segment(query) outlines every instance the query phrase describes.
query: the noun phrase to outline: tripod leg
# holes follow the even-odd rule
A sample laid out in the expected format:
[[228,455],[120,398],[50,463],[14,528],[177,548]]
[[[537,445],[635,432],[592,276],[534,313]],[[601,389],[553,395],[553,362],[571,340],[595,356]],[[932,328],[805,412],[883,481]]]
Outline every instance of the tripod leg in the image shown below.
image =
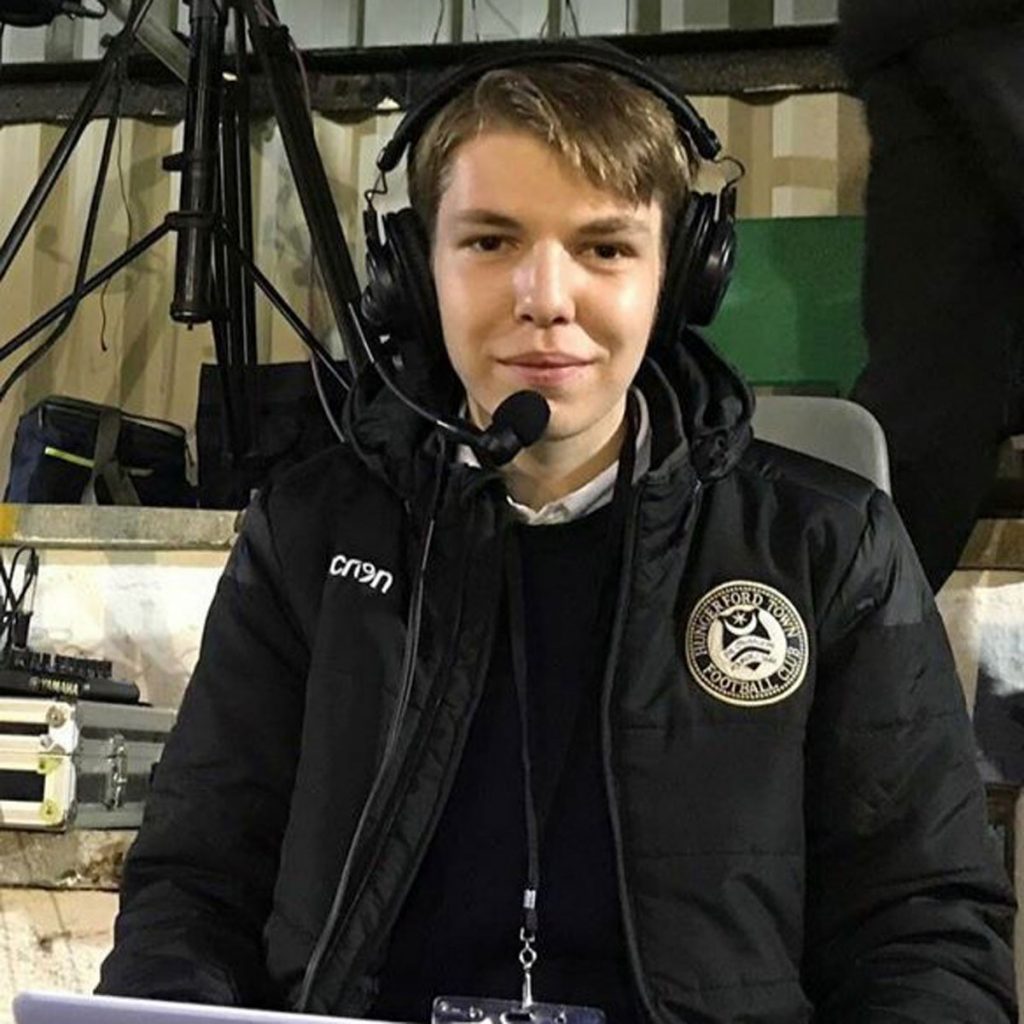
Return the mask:
[[232,247],[241,260],[246,270],[266,297],[291,326],[313,355],[341,387],[347,393],[353,384],[351,377],[346,375],[343,368],[336,366],[329,352],[313,334],[286,300],[263,273],[251,258],[241,250],[233,239],[225,238],[225,242]]
[[132,41],[153,0],[136,0],[129,18],[121,32],[106,52],[97,75],[93,80],[85,96],[0,248],[0,281],[4,277],[18,251],[83,133],[116,69],[118,61]]
[[[235,11],[236,75],[234,81],[224,81],[221,127],[221,207],[224,227],[228,236],[239,240],[240,247],[251,255],[253,233],[248,123],[248,76],[245,61],[244,27]],[[224,290],[227,296],[227,321],[230,332],[230,358],[238,399],[234,406],[236,435],[246,439],[245,454],[256,454],[259,449],[259,425],[258,358],[255,333],[255,297],[253,284],[232,247],[221,244],[219,248],[224,257]]]
[[133,245],[120,257],[99,271],[83,283],[80,289],[75,292],[44,314],[9,341],[0,347],[0,361],[4,360],[15,351],[29,342],[40,332],[63,316],[68,310],[110,279],[118,272],[160,240],[170,229],[168,225],[161,224]]
[[[242,270],[235,254],[223,241],[223,235],[214,238],[216,311],[213,317],[222,394],[226,417],[227,433],[233,464],[237,468],[252,446],[243,411],[246,405],[245,396],[242,306]],[[225,82],[222,95],[218,208],[226,231],[233,236],[238,236],[237,197],[238,186],[233,150],[235,143],[235,116],[230,83]]]
[[310,114],[305,105],[294,59],[289,50],[288,30],[279,25],[273,27],[263,24],[255,0],[237,0],[247,20],[253,45],[269,87],[277,121],[334,316],[352,366],[359,370],[366,362],[365,353],[352,336],[349,305],[358,301],[360,289],[314,135]]

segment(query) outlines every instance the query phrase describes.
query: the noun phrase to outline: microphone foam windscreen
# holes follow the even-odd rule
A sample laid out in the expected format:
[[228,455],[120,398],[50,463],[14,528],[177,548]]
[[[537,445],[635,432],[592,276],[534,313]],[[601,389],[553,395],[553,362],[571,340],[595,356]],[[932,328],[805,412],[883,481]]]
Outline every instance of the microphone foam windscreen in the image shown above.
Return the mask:
[[492,419],[492,428],[510,430],[525,448],[534,443],[540,438],[547,426],[550,416],[550,408],[543,396],[536,392],[524,390],[514,393],[503,401],[494,412]]

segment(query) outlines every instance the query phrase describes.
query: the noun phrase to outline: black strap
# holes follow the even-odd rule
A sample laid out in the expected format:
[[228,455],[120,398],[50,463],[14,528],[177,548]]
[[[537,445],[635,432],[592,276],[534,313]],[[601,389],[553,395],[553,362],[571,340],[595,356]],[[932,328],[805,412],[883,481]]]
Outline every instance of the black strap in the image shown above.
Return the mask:
[[122,419],[120,410],[114,407],[100,406],[98,410],[98,418],[91,476],[84,493],[94,492],[97,479],[102,478],[107,488],[113,504],[138,506],[140,502],[138,494],[128,475],[120,464],[117,457],[117,445],[120,433]]
[[535,934],[537,929],[536,901],[540,883],[539,847],[540,837],[532,777],[532,759],[530,754],[528,712],[526,687],[527,671],[526,663],[521,558],[518,544],[512,532],[506,547],[506,575],[508,590],[508,606],[513,675],[516,691],[520,722],[521,754],[524,777],[524,797],[527,846],[527,881],[523,899],[524,925],[530,934]]
[[[524,800],[527,846],[527,879],[523,897],[524,927],[530,936],[536,936],[538,919],[537,908],[540,890],[540,850],[543,834],[563,776],[570,747],[579,730],[581,709],[585,702],[581,693],[572,714],[566,742],[561,748],[544,804],[539,815],[532,777],[527,686],[527,672],[521,554],[515,532],[511,531],[505,550],[505,560],[512,667],[520,720],[521,751],[524,779]],[[636,462],[636,438],[640,411],[631,392],[627,398],[626,431],[621,450],[612,501],[606,551],[615,552],[623,536]],[[608,637],[609,620],[617,603],[608,599],[609,584],[620,563],[617,557],[606,562],[600,586],[600,603],[595,622],[595,637]],[[585,678],[592,681],[599,679],[601,667],[607,653],[604,643],[596,642],[591,649],[592,653]]]

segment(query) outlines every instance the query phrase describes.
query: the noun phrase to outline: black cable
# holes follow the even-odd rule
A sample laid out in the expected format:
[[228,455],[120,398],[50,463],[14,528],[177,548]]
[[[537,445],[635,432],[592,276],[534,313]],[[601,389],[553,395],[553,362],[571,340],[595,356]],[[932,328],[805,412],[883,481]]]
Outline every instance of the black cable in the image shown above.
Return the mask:
[[440,0],[438,18],[431,41],[431,44],[436,44],[438,40],[442,26],[446,7],[446,0]]
[[[37,580],[39,564],[38,553],[34,547],[23,545],[16,550],[8,569],[0,552],[0,581],[3,585],[2,606],[0,613],[0,633],[3,637],[3,650],[6,655],[14,641],[13,626],[18,615],[22,614],[24,602],[30,587],[34,586]],[[28,554],[28,564],[22,569],[22,583],[20,592],[15,596],[15,579],[19,562],[22,556]]]
[[28,554],[28,564],[24,571],[22,588],[16,600],[16,611],[20,611],[29,587],[33,585],[37,579],[39,564],[38,553],[34,547],[23,545],[17,549],[12,560],[11,571],[11,579],[13,583],[15,569],[21,554]]
[[[116,89],[114,103],[118,113],[117,146],[117,156],[116,163],[120,193],[127,220],[127,233],[126,248],[130,248],[134,238],[134,223],[126,188],[123,163],[123,127],[120,122],[120,110],[126,81],[127,61],[123,60],[118,62],[118,68],[115,75]],[[111,281],[109,278],[101,288],[99,299],[101,319],[100,334],[100,347],[103,352],[107,352],[106,334],[107,324],[106,299]]]
[[0,609],[0,634],[4,639],[4,649],[7,650],[10,627],[14,612],[15,601],[13,580],[4,562],[2,552],[0,552],[0,581],[2,581],[4,590],[2,602]]
[[577,38],[581,35],[579,24],[575,10],[571,0],[566,0],[567,8],[572,20]]

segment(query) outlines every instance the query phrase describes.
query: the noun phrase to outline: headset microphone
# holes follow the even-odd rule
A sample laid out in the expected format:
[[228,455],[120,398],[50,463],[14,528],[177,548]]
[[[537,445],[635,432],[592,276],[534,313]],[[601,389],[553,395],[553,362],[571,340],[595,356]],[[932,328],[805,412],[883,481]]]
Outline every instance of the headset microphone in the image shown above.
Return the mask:
[[510,395],[495,409],[489,429],[481,433],[474,448],[479,455],[482,450],[487,460],[495,466],[504,465],[523,449],[535,443],[542,436],[550,418],[550,408],[547,402],[539,393],[525,390]]
[[467,420],[443,417],[425,408],[404,392],[384,366],[366,335],[356,304],[350,302],[348,309],[350,322],[370,362],[387,388],[408,408],[456,441],[471,448],[483,464],[492,467],[500,467],[514,459],[519,452],[539,440],[547,426],[550,416],[550,407],[540,393],[525,390],[514,393],[501,402],[492,415],[492,424],[485,430],[481,430]]

